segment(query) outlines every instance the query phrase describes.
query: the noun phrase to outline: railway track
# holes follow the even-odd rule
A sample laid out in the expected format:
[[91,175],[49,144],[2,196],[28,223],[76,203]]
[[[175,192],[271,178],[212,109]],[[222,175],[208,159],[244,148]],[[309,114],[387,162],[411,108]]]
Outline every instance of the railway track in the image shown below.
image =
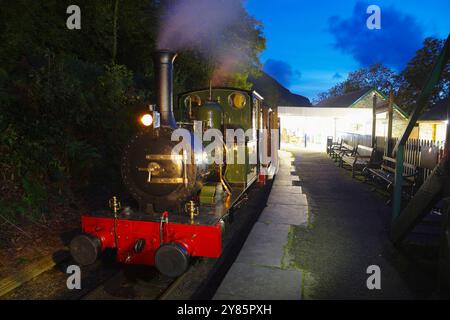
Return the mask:
[[233,221],[224,237],[223,255],[217,259],[211,259],[207,258],[195,259],[187,271],[176,279],[170,278],[159,273],[154,267],[130,265],[124,266],[114,262],[113,254],[108,254],[93,265],[81,268],[81,289],[68,290],[66,283],[69,276],[66,272],[68,266],[75,263],[69,258],[14,290],[3,296],[0,299],[30,299],[95,300],[99,299],[104,300],[124,299],[143,300],[198,299],[210,299],[239,252],[248,234],[264,207],[271,187],[270,181],[266,186],[262,187],[255,185],[249,189],[248,199],[240,205],[230,217]]

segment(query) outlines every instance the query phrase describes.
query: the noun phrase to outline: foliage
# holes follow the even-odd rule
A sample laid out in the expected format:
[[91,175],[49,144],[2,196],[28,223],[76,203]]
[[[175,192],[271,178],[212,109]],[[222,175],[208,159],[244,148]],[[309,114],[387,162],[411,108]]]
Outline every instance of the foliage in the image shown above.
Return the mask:
[[[233,52],[238,52],[240,53],[236,58],[238,62],[233,69],[234,72],[228,73],[223,79],[222,85],[226,85],[248,89],[251,89],[251,85],[248,81],[249,76],[256,77],[261,75],[262,66],[259,60],[259,55],[266,47],[266,41],[262,34],[262,24],[247,14],[243,7],[241,11],[237,13],[240,17],[238,20],[239,22],[233,25],[230,29],[226,31],[223,41],[228,42],[232,45],[230,52],[225,53],[232,56]],[[220,65],[220,61],[215,63]]]
[[[397,102],[410,112],[414,106],[418,97],[422,90],[432,71],[434,64],[443,48],[445,41],[433,38],[426,38],[424,42],[423,48],[419,49],[403,71],[399,75],[398,80],[398,87]],[[450,64],[447,64],[447,66],[441,77],[441,79],[438,85],[435,89],[430,102],[434,103],[446,97],[449,91],[450,77]]]
[[396,75],[394,71],[381,64],[375,64],[365,68],[361,68],[353,72],[349,73],[347,79],[331,88],[326,92],[319,94],[318,99],[319,101],[327,99],[331,97],[339,96],[350,92],[360,90],[366,88],[376,88],[387,95],[396,84]]
[[[386,94],[392,89],[396,95],[396,103],[399,105],[407,112],[411,111],[431,72],[434,64],[444,45],[444,40],[440,40],[435,38],[428,38],[424,40],[423,47],[417,51],[414,57],[410,60],[405,69],[398,73],[380,64],[376,64],[366,68],[362,68],[354,72],[351,72],[346,80],[336,85],[326,92],[319,94],[318,99],[320,101],[330,97],[337,96],[350,92],[369,87],[373,87],[377,88]],[[432,97],[430,103],[434,103],[446,97],[449,91],[450,77],[450,64],[448,64]]]
[[[119,1],[117,36],[114,40],[114,8],[117,0],[97,1],[80,0],[76,3],[81,9],[82,30],[67,30],[66,25],[66,8],[73,2],[65,0],[30,1],[18,0],[3,2],[0,14],[0,128],[0,211],[14,219],[22,215],[37,215],[47,212],[51,201],[74,202],[86,197],[88,186],[101,183],[112,189],[121,188],[120,169],[121,150],[137,127],[136,116],[144,105],[154,98],[151,54],[155,49],[161,0],[141,0]],[[211,75],[211,65],[205,56],[195,51],[180,52],[176,63],[175,84],[175,93],[206,85]],[[241,46],[245,46],[251,54],[251,66],[239,70],[234,77],[242,84],[258,64],[258,55],[264,46],[260,25],[243,11],[241,28],[253,36],[249,38],[234,39]],[[226,41],[233,42],[233,33],[229,30]],[[117,44],[116,59],[113,60],[115,40]]]

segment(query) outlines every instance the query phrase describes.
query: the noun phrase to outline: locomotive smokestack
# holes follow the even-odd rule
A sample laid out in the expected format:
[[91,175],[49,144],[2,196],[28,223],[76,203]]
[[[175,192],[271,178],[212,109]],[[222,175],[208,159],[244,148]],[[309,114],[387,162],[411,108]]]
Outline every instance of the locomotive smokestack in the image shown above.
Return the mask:
[[153,59],[155,74],[155,85],[157,100],[157,106],[159,107],[159,111],[161,115],[161,125],[166,125],[175,128],[176,126],[176,122],[173,113],[173,63],[177,55],[177,53],[166,50],[158,50],[153,55]]

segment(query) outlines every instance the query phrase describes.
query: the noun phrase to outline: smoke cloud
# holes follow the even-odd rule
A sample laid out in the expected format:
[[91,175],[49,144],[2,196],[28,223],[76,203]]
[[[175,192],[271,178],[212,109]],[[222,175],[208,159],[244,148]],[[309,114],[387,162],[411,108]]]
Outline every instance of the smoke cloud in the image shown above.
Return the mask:
[[206,58],[217,63],[212,80],[214,84],[218,84],[226,74],[236,71],[238,65],[249,60],[246,49],[239,45],[239,38],[243,36],[242,34],[235,34],[236,41],[230,41],[234,43],[227,43],[225,34],[230,28],[234,28],[238,24],[244,10],[242,0],[180,0],[172,2],[166,9],[161,21],[158,40],[157,43],[158,49],[166,49],[178,51],[183,50],[195,50],[199,52]]

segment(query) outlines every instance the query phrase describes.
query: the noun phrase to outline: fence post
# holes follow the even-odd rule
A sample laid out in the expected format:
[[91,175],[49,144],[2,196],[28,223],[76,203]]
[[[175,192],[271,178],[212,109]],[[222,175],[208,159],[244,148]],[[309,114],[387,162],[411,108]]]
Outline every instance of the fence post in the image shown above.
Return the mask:
[[403,172],[404,164],[403,166],[404,158],[404,144],[400,144],[397,149],[396,158],[395,182],[394,184],[393,205],[393,221],[400,215],[401,209],[402,192],[403,178]]
[[376,114],[377,98],[377,94],[375,90],[374,89],[373,95],[372,118],[372,148],[375,148],[376,144]]
[[393,148],[392,142],[393,120],[393,112],[394,96],[393,92],[391,89],[389,97],[388,114],[388,123],[387,142],[387,146],[385,146],[385,148],[387,147],[387,156],[391,157],[392,153],[392,146]]

